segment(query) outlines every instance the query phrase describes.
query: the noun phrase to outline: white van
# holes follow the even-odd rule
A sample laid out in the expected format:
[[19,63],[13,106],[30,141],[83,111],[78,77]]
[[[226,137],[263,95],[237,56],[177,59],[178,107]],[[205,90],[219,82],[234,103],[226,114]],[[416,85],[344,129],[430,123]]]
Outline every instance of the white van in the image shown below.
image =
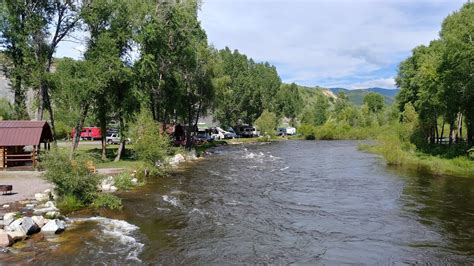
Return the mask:
[[278,128],[277,131],[277,135],[281,136],[290,135],[295,135],[296,133],[296,128],[292,127],[288,127],[284,128]]
[[227,134],[230,134],[230,132],[228,132],[219,127],[216,127],[211,130],[211,138],[215,140],[220,140],[225,139]]

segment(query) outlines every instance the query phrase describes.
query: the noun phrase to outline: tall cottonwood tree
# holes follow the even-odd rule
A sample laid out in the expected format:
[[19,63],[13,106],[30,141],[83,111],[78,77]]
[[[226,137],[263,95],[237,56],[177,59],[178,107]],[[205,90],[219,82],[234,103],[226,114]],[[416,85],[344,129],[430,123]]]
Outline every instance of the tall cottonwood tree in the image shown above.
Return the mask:
[[[474,3],[466,3],[460,11],[454,13],[446,18],[443,23],[439,39],[431,42],[429,46],[419,46],[414,49],[412,55],[401,63],[396,81],[401,90],[397,98],[402,113],[407,103],[411,103],[419,115],[420,126],[426,138],[430,139],[431,144],[444,137],[444,124],[449,123],[449,135],[451,144],[455,135],[457,135],[456,140],[460,141],[463,137],[462,130],[464,120],[466,123],[467,131],[467,141],[471,146],[474,142],[474,87],[474,79],[472,75],[474,71],[474,14]],[[441,116],[441,131],[440,133],[438,121]]]
[[70,0],[66,1],[58,0],[47,0],[45,6],[45,12],[42,14],[44,22],[41,27],[31,34],[34,36],[32,37],[36,64],[36,71],[37,79],[34,85],[37,89],[38,101],[37,115],[36,116],[37,120],[43,120],[45,110],[48,111],[53,133],[55,132],[55,122],[51,98],[51,91],[49,81],[49,77],[52,71],[54,55],[59,44],[67,37],[79,27],[80,11],[86,1],[80,1]]
[[43,17],[47,9],[47,1],[19,0],[5,0],[0,3],[0,30],[1,34],[0,39],[8,64],[4,65],[4,72],[9,79],[11,88],[14,94],[14,118],[19,119],[29,119],[26,103],[26,92],[32,81],[31,73],[35,68],[36,62],[34,56],[34,49],[30,39],[34,32],[38,32],[47,23]]

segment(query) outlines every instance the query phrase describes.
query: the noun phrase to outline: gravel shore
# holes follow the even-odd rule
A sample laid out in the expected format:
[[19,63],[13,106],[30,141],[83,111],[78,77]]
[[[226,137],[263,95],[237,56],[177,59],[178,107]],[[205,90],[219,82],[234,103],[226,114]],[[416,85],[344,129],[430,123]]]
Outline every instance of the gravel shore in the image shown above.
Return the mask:
[[30,199],[34,199],[35,193],[42,192],[47,189],[50,189],[54,186],[41,178],[41,172],[35,171],[0,171],[0,185],[13,185],[12,195],[3,195],[0,192],[0,207],[7,203],[11,203],[22,200]]

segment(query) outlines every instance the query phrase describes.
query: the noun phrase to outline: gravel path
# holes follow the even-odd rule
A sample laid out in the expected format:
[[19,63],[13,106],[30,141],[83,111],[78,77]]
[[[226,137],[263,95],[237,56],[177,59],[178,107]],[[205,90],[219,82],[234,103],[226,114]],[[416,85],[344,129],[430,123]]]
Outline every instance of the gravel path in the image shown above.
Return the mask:
[[0,171],[0,184],[7,185],[13,185],[13,190],[11,195],[3,195],[0,192],[0,206],[6,203],[10,203],[22,200],[30,199],[34,199],[34,193],[42,192],[46,189],[51,189],[52,185],[43,179],[41,177],[41,172],[35,171]]

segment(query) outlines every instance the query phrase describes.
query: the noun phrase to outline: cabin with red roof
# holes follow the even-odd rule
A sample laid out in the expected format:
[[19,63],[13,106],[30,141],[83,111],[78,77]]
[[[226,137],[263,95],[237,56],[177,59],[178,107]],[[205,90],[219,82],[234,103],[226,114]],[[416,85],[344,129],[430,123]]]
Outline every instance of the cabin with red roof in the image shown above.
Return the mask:
[[38,160],[39,152],[41,148],[41,144],[44,144],[44,149],[49,150],[51,141],[53,141],[53,135],[49,124],[45,121],[0,121],[0,168],[14,167],[19,166],[29,166],[36,167]]

